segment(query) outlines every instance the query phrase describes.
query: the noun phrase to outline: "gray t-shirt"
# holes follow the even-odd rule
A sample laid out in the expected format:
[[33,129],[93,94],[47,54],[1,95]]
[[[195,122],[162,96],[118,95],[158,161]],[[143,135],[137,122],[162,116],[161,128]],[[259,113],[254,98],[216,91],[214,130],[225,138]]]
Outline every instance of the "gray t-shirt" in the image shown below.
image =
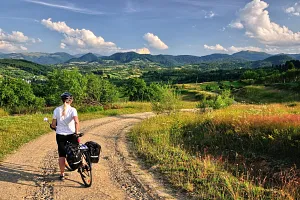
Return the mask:
[[53,119],[55,119],[57,120],[56,133],[62,135],[69,135],[75,133],[75,122],[73,118],[74,116],[78,116],[77,111],[74,107],[72,107],[69,105],[66,106],[65,115],[64,117],[62,114],[64,105],[57,107],[54,111],[53,115]]

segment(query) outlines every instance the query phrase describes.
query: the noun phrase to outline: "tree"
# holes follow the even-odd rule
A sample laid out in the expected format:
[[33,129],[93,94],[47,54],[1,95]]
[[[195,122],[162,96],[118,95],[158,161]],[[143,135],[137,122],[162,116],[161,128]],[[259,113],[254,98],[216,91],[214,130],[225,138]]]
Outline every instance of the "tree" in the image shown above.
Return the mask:
[[29,83],[21,79],[17,79],[6,77],[5,77],[1,83],[0,86],[0,105],[8,110],[9,112],[14,113],[23,113],[32,112],[41,109],[45,104],[45,103],[44,99],[36,97],[33,93],[32,89]]
[[54,70],[53,72],[48,74],[48,81],[46,89],[47,93],[46,100],[48,105],[56,105],[60,103],[61,102],[60,98],[59,98],[62,93],[67,91],[73,94],[74,97],[77,103],[80,103],[85,99],[86,95],[87,80],[86,79],[82,74],[80,74],[78,70]]
[[107,80],[101,78],[93,74],[90,74],[86,76],[87,80],[87,89],[86,91],[88,100],[96,101],[103,104],[116,102],[115,101],[119,98],[119,93],[115,85],[114,85]]
[[251,79],[256,80],[258,78],[258,74],[254,71],[250,70],[246,70],[248,71],[244,72],[241,78],[244,79]]
[[128,96],[130,101],[143,101],[145,100],[144,97],[147,87],[145,82],[143,79],[135,78],[131,78],[133,79],[129,79],[125,85],[124,90],[125,97],[126,96]]

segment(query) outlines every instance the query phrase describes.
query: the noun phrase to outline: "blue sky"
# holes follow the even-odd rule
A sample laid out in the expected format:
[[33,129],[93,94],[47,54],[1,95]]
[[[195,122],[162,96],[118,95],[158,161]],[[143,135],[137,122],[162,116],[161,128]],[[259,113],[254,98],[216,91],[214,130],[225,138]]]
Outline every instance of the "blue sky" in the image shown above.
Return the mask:
[[231,54],[243,50],[263,51],[274,54],[281,53],[300,53],[300,1],[290,0],[178,0],[64,0],[10,0],[1,2],[0,13],[0,52],[6,53],[11,52],[67,52],[72,54],[92,52],[104,55],[109,55],[118,52],[134,51],[140,53],[183,55],[205,55],[213,53],[224,53]]

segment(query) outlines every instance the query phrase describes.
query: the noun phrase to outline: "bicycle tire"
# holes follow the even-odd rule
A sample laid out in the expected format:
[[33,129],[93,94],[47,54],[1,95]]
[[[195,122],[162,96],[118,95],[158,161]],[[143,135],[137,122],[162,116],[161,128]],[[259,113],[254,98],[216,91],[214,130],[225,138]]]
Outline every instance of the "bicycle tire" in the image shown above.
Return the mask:
[[85,186],[88,187],[90,187],[92,184],[92,166],[90,158],[87,152],[84,152],[82,158],[82,166],[79,167],[79,170],[78,170],[83,181]]

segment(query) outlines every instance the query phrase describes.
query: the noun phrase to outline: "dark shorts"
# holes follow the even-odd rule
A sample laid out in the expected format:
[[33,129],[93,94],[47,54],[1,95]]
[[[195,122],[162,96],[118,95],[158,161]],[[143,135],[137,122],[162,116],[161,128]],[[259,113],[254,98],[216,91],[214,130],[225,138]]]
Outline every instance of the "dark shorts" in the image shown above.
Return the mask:
[[66,157],[65,144],[66,146],[67,141],[72,142],[70,143],[78,144],[77,138],[74,134],[70,135],[64,135],[56,134],[56,141],[57,141],[59,157]]

